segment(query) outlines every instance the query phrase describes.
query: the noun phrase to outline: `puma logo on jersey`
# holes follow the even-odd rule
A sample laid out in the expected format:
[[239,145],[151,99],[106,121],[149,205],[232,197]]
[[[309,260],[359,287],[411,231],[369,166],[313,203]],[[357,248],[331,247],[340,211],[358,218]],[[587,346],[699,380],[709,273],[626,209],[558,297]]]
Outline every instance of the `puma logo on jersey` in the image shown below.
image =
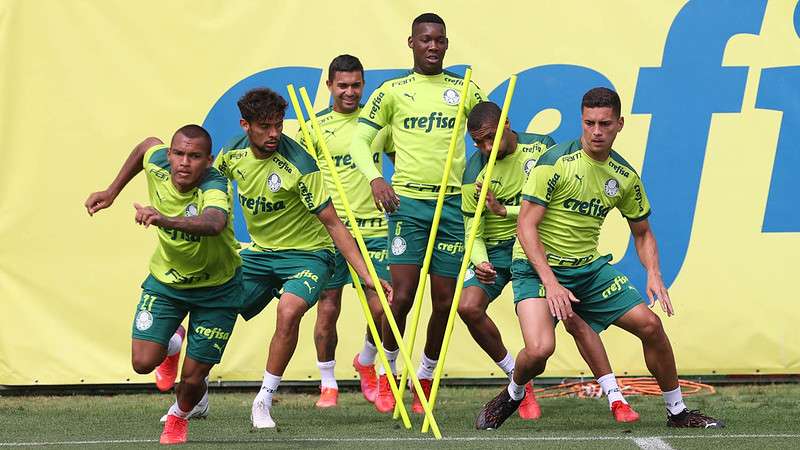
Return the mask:
[[583,177],[579,176],[580,175],[575,174],[575,178],[580,182],[582,183]]
[[246,181],[246,176],[245,178],[244,172],[239,169],[236,169],[236,173],[240,176],[243,181]]
[[413,101],[415,101],[415,99],[416,93],[404,93],[403,95],[409,98]]
[[327,135],[331,135],[329,136],[335,137],[335,131],[333,130],[329,130],[327,129],[322,131]]

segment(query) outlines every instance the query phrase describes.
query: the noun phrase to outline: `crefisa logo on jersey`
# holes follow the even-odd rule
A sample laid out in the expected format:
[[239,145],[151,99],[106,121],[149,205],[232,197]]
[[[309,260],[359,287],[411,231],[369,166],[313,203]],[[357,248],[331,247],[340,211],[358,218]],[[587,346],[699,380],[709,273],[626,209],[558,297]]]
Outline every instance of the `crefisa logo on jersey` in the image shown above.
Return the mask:
[[135,325],[138,330],[143,331],[147,330],[152,326],[153,322],[153,318],[152,314],[148,311],[142,308],[137,314],[135,320]]
[[449,88],[444,91],[443,95],[443,99],[446,104],[453,106],[458,105],[460,101],[460,94],[455,89]]
[[279,191],[281,187],[282,183],[281,179],[277,173],[273,172],[268,176],[267,180],[267,184],[270,191],[274,193]]
[[610,197],[616,197],[619,191],[619,182],[615,179],[611,178],[606,181],[604,185],[604,191],[606,195]]
[[526,175],[529,175],[537,160],[532,158],[525,161],[523,169]]
[[196,204],[192,203],[191,203],[185,208],[184,215],[186,217],[193,217],[198,215],[198,208]]
[[392,241],[391,246],[391,250],[393,255],[399,255],[403,254],[406,250],[407,246],[405,239],[397,235]]

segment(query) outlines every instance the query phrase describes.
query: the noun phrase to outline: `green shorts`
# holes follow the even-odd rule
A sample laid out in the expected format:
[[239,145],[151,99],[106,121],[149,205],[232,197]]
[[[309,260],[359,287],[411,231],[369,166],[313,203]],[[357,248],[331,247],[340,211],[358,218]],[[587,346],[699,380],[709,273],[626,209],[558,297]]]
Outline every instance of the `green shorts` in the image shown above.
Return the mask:
[[290,250],[272,251],[255,251],[249,248],[239,252],[243,262],[243,294],[240,313],[245,320],[249,320],[263,310],[273,298],[279,297],[281,289],[302,298],[311,307],[316,304],[322,287],[327,284],[333,269],[334,260],[333,253],[327,249],[311,251]]
[[[422,266],[433,219],[436,203],[436,199],[416,199],[400,195],[400,208],[388,216],[389,228],[389,264],[408,264]],[[454,278],[458,275],[464,251],[464,229],[460,195],[447,195],[445,199],[439,224],[429,272],[437,275]]]
[[[387,281],[391,280],[387,264],[387,237],[376,237],[374,238],[365,238],[365,242],[372,262],[376,270],[378,277]],[[335,267],[332,275],[327,284],[325,285],[324,290],[335,289],[339,289],[348,284],[352,283],[352,279],[345,259],[341,252],[337,249],[334,256],[335,262]]]
[[[638,291],[629,281],[627,277],[610,265],[611,255],[605,255],[587,265],[575,268],[551,267],[560,284],[571,291],[581,303],[572,303],[573,310],[598,333],[608,328],[611,324],[637,305],[646,303]],[[511,268],[515,303],[531,298],[545,298],[545,290],[538,275],[533,269],[527,260],[515,259]]]
[[132,338],[156,342],[165,347],[187,314],[189,318],[187,333],[187,356],[202,363],[213,364],[219,363],[232,333],[240,305],[242,285],[242,272],[239,268],[233,278],[221,286],[181,290],[172,288],[160,282],[151,275],[142,283],[142,295],[137,306],[132,328]]
[[463,288],[474,286],[480,287],[487,295],[490,302],[497,298],[502,292],[505,287],[511,280],[511,270],[510,270],[513,248],[515,239],[509,240],[500,242],[494,245],[487,245],[487,251],[489,258],[497,273],[497,277],[493,285],[488,285],[481,282],[475,276],[474,267],[471,263],[465,275]]

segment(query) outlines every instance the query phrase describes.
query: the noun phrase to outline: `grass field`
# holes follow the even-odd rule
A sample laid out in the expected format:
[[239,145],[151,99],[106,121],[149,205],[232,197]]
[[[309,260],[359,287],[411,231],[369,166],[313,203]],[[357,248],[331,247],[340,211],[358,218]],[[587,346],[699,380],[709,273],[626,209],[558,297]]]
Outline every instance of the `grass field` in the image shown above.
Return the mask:
[[[666,427],[661,397],[633,397],[630,402],[642,416],[640,423],[625,425],[614,423],[604,399],[557,398],[540,400],[544,417],[536,422],[527,422],[513,416],[500,430],[479,432],[473,429],[474,417],[481,404],[495,395],[499,388],[446,388],[441,391],[435,415],[445,438],[443,442],[433,442],[431,436],[420,434],[421,417],[412,415],[414,430],[407,430],[387,416],[380,415],[355,392],[341,393],[340,407],[327,410],[315,410],[313,395],[279,393],[272,412],[279,429],[252,431],[249,420],[250,404],[255,393],[212,393],[209,419],[191,421],[189,439],[191,448],[420,448],[424,447],[451,448],[560,448],[693,449],[722,448],[726,450],[742,448],[774,449],[800,448],[800,385],[757,385],[718,388],[717,394],[688,398],[688,405],[725,420],[727,427],[722,430],[674,430]],[[171,395],[153,393],[108,396],[0,397],[0,447],[71,446],[89,448],[130,448],[155,447],[162,428],[158,420],[172,401]]]

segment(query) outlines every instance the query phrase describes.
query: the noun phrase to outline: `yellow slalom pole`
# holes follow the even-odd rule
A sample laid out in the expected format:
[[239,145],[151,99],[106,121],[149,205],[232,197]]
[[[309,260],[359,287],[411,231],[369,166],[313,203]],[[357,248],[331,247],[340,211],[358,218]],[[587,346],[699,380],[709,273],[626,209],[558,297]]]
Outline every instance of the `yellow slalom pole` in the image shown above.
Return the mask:
[[[422,267],[413,305],[413,309],[408,347],[409,352],[414,352],[415,341],[425,287],[437,233],[450,173],[453,158],[460,131],[460,126],[464,113],[464,107],[468,94],[472,71],[471,66],[465,70],[464,83],[461,92],[458,108],[450,141],[439,192],[437,197],[437,201]],[[400,381],[400,393],[403,394],[406,384],[406,379],[409,373],[414,373],[413,366],[405,362]],[[422,390],[417,390],[418,395],[421,400],[426,396]],[[397,406],[394,412],[394,418],[398,418],[398,411]]]
[[[365,257],[365,262],[371,278],[376,287],[376,291],[393,334],[402,344],[402,336],[391,312],[390,306],[383,291],[373,264],[369,256],[367,248],[348,201],[339,177],[335,171],[331,170],[331,174],[337,189],[341,196],[347,217],[352,226],[352,230],[357,243],[362,253]],[[309,114],[312,125],[318,138],[320,148],[330,168],[335,166],[321,129],[315,115]],[[435,419],[426,400],[423,400],[422,405],[434,435],[438,440],[442,437]],[[313,107],[305,89],[301,88],[299,92],[307,110],[311,112]],[[401,343],[399,349],[405,364],[411,364],[410,355]],[[411,379],[419,393],[423,391],[415,373]]]
[[[463,278],[469,265],[475,238],[486,200],[487,193],[491,186],[492,174],[504,129],[508,112],[514,92],[517,76],[513,74],[509,79],[506,96],[502,108],[489,159],[485,169],[483,186],[481,190],[468,237],[464,255],[457,279],[457,284],[445,331],[444,338],[437,366],[435,371],[429,400],[429,404],[434,408],[437,394],[454,325],[463,288]],[[428,424],[427,419],[423,422],[422,433],[428,432]]]
[[[384,351],[377,328],[373,320],[372,315],[367,302],[365,293],[358,282],[358,276],[349,264],[348,265],[358,295],[368,326],[382,363],[385,367],[389,367],[389,363]],[[292,105],[296,112],[297,117],[307,148],[313,152],[313,141],[305,121],[293,84],[289,84],[287,87]],[[411,423],[404,405],[401,402],[400,412],[405,429],[411,429]],[[392,392],[396,399],[402,399],[399,393],[399,390],[393,377],[388,377]],[[365,245],[363,249],[359,244],[359,248],[368,267],[372,267],[372,262]],[[345,209],[349,211],[349,204],[340,183],[337,189],[345,205]],[[328,165],[333,178],[338,181],[338,173],[336,173],[332,161],[328,158]],[[308,115],[313,117],[313,110],[311,106],[308,106]],[[358,228],[358,224],[349,217],[351,223],[354,228]],[[324,142],[324,140],[320,135],[320,140]],[[324,153],[328,155],[329,151]],[[376,286],[380,286],[379,282]]]

